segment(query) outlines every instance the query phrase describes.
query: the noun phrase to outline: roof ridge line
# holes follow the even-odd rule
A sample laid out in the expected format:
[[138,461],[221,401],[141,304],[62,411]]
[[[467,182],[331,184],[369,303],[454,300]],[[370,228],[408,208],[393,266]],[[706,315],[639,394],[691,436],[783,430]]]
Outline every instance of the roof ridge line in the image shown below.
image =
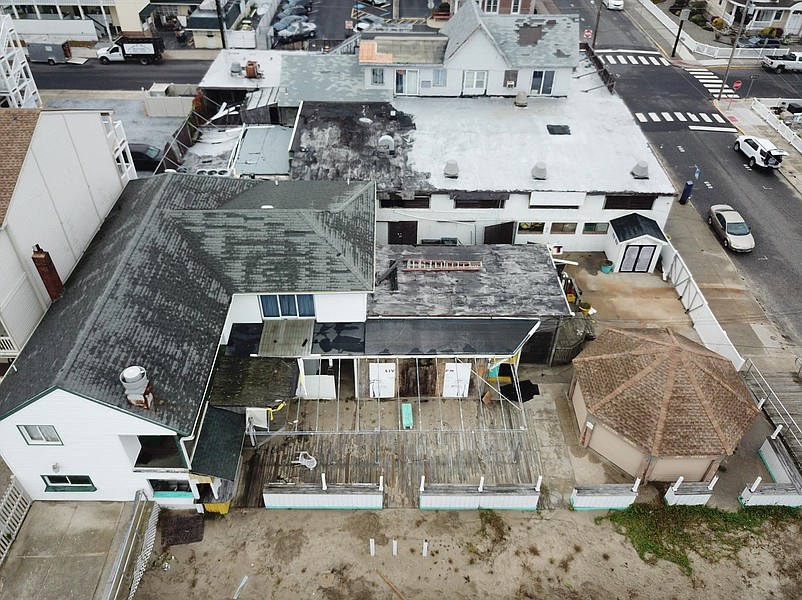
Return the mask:
[[730,445],[724,432],[722,429],[718,420],[714,418],[713,409],[707,397],[694,374],[688,367],[691,364],[698,366],[687,357],[681,354],[680,359],[685,366],[686,374],[696,394],[696,396],[717,436],[727,455],[731,455],[735,452],[735,447]]
[[594,410],[601,408],[617,396],[622,392],[639,382],[649,375],[661,364],[666,360],[666,355],[661,355],[654,360],[645,368],[625,381],[606,395],[593,405],[588,407]]
[[[659,449],[662,443],[664,437],[666,424],[668,419],[669,407],[669,402],[673,394],[675,382],[676,382],[677,368],[675,364],[673,369],[670,369],[664,390],[659,413],[655,429],[655,437],[652,444],[651,453],[654,456],[660,456]],[[673,361],[673,356],[668,356],[664,359]]]
[[[60,371],[66,371],[71,368],[84,344],[87,331],[92,329],[104,308],[114,286],[110,284],[117,281],[121,273],[125,268],[132,254],[140,245],[146,243],[146,236],[140,235],[147,227],[153,214],[160,203],[153,202],[148,209],[145,217],[141,220],[128,244],[126,244],[125,249],[117,266],[90,314],[83,324],[72,348],[66,357]],[[163,189],[171,178],[163,177],[158,187]],[[60,373],[55,376],[55,381],[59,383],[63,382],[63,375]],[[154,178],[149,178],[144,187]]]

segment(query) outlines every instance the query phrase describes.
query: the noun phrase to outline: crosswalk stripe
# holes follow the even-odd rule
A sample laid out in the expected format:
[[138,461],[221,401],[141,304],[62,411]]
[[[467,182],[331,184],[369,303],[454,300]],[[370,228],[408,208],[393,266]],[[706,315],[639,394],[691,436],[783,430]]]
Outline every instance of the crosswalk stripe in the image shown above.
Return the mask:
[[699,122],[699,119],[695,114],[691,113],[687,113],[692,122]]
[[687,120],[683,113],[679,112],[675,112],[674,115],[676,116],[679,121],[686,122]]
[[705,69],[687,69],[687,72],[694,74],[700,73],[703,74],[708,74],[712,73],[709,70]]
[[700,115],[699,115],[702,120],[707,123],[711,123],[712,121],[712,119],[705,113],[700,113]]
[[717,113],[713,113],[712,116],[714,119],[720,123],[725,123],[727,122],[721,115]]
[[661,115],[666,121],[671,122],[674,120],[670,113],[666,112],[662,112]]
[[638,64],[636,57],[632,56],[627,56],[626,58],[629,60],[630,64]]
[[626,64],[627,62],[626,57],[622,56],[618,55],[620,56],[617,56],[617,61],[618,59],[619,64]]
[[641,122],[647,122],[648,120],[646,116],[642,113],[635,113],[636,118]]
[[611,55],[606,55],[605,57],[609,64],[616,64],[616,57]]
[[660,65],[660,61],[655,57],[649,57],[650,62],[655,65]]
[[723,127],[701,126],[697,126],[689,125],[687,129],[699,131],[722,132],[737,133],[738,129],[731,127]]
[[654,55],[658,55],[661,53],[658,51],[641,50],[625,49],[600,49],[595,52],[598,54],[635,54]]
[[658,117],[657,113],[650,112],[648,115],[654,122],[659,122],[660,120],[659,115]]
[[702,84],[709,90],[717,90],[721,89],[722,85],[723,84],[716,84],[710,83],[712,84]]
[[643,56],[639,56],[637,57],[641,64],[649,64],[647,57]]
[[659,60],[660,63],[665,66],[669,66],[671,63],[666,59],[662,57],[660,57]]

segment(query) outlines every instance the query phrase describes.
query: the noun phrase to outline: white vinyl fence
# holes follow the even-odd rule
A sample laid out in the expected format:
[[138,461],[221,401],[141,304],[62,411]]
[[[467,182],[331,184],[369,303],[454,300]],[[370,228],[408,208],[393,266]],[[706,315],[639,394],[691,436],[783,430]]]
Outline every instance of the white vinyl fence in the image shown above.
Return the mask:
[[770,126],[778,132],[784,139],[790,143],[793,148],[802,154],[802,141],[796,132],[783,123],[772,111],[758,100],[754,99],[751,104],[751,108]]
[[670,242],[661,249],[661,254],[663,274],[674,286],[687,313],[694,324],[695,329],[705,347],[723,356],[732,362],[736,370],[740,370],[745,362],[717,320],[689,269],[677,250]]
[[265,508],[272,509],[341,509],[345,510],[356,509],[378,510],[383,509],[384,492],[383,487],[383,477],[378,484],[364,483],[338,484],[326,484],[324,475],[322,484],[282,483],[270,483],[265,485],[263,489],[263,497]]
[[664,496],[666,504],[671,505],[706,505],[712,495],[714,487],[718,480],[718,476],[715,476],[710,483],[698,482],[684,482],[684,477],[679,477],[677,481],[669,488]]
[[637,479],[633,485],[627,484],[605,484],[575,485],[569,502],[574,510],[624,510],[633,504],[637,497],[637,491],[641,479]]
[[474,510],[485,509],[533,511],[537,510],[540,494],[540,479],[537,485],[484,485],[482,481],[478,486],[469,484],[428,484],[420,487],[419,506],[421,510]]
[[21,486],[12,475],[11,481],[0,502],[0,565],[2,564],[8,553],[15,538],[19,531],[31,505],[32,500]]
[[195,96],[197,92],[197,86],[186,84],[158,84],[154,83],[149,90],[144,92],[144,97],[146,113],[149,117],[186,117],[192,109]]
[[738,499],[742,506],[759,506],[763,505],[778,506],[784,506],[798,508],[802,507],[802,493],[794,484],[788,483],[774,483],[764,484],[759,476],[754,483],[750,486],[745,487]]

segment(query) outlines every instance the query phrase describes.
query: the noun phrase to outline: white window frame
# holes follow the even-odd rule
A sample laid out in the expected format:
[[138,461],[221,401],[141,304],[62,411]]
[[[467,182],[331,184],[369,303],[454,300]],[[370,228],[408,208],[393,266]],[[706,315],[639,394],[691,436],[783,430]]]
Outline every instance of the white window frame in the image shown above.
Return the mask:
[[[417,69],[395,69],[395,76],[394,89],[396,95],[407,96],[415,96],[419,94],[420,84],[420,71]],[[404,78],[403,91],[399,92],[398,89],[398,77],[400,73]],[[410,86],[414,74],[414,86]]]
[[511,3],[511,9],[510,14],[520,14],[521,0],[512,0]]
[[[549,70],[534,70],[532,77],[532,81],[530,85],[530,95],[552,95],[554,87],[554,82],[556,78],[556,72]],[[540,73],[542,74],[538,90],[534,89],[535,77],[535,73]],[[547,91],[544,91],[544,85],[548,79],[547,74],[551,74],[551,79],[550,86]]]
[[482,5],[483,3],[483,12],[490,14],[498,14],[500,4],[500,0],[483,0]]
[[384,68],[375,68],[375,67],[371,69],[371,86],[385,86]]
[[[68,488],[75,488],[75,491],[91,491],[86,488],[92,488],[92,491],[96,491],[96,487],[90,476],[84,475],[65,475],[54,474],[50,475],[41,475],[42,478],[46,486],[46,491],[60,493],[72,491]],[[76,477],[86,478],[89,482],[75,483],[69,481],[71,477]],[[51,477],[65,478],[68,482],[55,482],[51,481]],[[58,490],[48,488],[67,488]]]
[[[265,315],[263,306],[260,297],[259,301],[259,305],[263,320],[284,319],[314,319],[316,316],[316,306],[313,294],[259,294],[262,296],[274,297],[276,299],[279,315]],[[298,295],[305,296],[310,296],[312,299],[312,305],[313,315],[300,315],[300,310],[298,302]],[[282,304],[280,298],[284,297],[292,297],[295,307],[295,314],[283,314],[282,309]]]
[[[64,445],[54,426],[50,425],[17,425],[18,429],[23,437],[29,445]],[[49,437],[55,437],[55,440],[49,439],[47,434],[53,434]]]
[[447,69],[434,69],[432,76],[432,87],[447,87]]
[[[463,91],[486,91],[487,87],[487,71],[481,70],[465,70],[463,77]],[[479,88],[476,84],[480,79],[483,85]]]

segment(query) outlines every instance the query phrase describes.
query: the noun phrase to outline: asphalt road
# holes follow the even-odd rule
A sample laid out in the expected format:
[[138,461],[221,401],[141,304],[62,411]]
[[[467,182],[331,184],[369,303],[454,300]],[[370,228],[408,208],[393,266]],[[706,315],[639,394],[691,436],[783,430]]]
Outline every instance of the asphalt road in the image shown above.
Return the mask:
[[31,69],[38,88],[43,90],[52,89],[103,90],[132,90],[147,89],[155,82],[198,84],[208,69],[212,61],[204,60],[164,60],[161,64],[147,65],[132,63],[102,65],[94,58],[83,65],[62,64],[58,65],[49,65],[42,63],[31,64]]

